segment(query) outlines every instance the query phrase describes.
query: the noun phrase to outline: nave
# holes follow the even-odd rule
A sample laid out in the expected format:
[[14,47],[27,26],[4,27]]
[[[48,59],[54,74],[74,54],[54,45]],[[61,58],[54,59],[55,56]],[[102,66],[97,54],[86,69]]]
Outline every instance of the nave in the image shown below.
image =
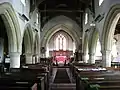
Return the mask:
[[0,0],[0,90],[110,90],[120,90],[120,29],[120,0]]

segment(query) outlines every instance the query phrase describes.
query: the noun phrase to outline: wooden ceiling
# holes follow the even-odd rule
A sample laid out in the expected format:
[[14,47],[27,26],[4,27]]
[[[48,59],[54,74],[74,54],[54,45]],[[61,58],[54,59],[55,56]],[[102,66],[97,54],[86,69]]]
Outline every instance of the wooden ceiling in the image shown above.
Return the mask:
[[89,5],[92,0],[45,0],[41,2],[38,6],[39,11],[41,14],[42,20],[42,24],[46,23],[48,20],[56,16],[63,15],[67,16],[68,17],[69,17],[74,20],[78,23],[80,24],[80,21],[79,21],[81,17],[81,16],[83,13],[86,7],[89,7]]

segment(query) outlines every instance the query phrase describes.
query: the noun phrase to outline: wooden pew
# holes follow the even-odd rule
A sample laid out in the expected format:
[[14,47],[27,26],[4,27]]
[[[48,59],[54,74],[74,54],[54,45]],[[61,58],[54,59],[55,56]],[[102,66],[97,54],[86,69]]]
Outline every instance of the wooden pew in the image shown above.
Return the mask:
[[49,72],[45,69],[47,69],[46,67],[48,66],[38,64],[34,65],[25,65],[29,67],[29,68],[16,69],[12,69],[11,72],[11,74],[3,74],[1,78],[0,77],[1,82],[0,80],[1,84],[0,82],[0,88],[2,88],[2,90],[7,90],[9,88],[15,88],[13,89],[17,88],[15,89],[19,90],[17,89],[22,90],[19,88],[26,88],[23,90],[30,90],[35,87],[37,86],[37,89],[40,90],[46,90],[50,87],[47,86],[49,85],[48,82],[49,79],[47,78],[49,78],[48,75]]
[[[92,87],[97,88],[94,90],[110,90],[108,89],[113,90],[119,90],[120,88],[120,83],[119,85],[120,81],[120,80],[115,79],[117,80],[112,79],[114,80],[82,80],[82,84],[84,87],[84,89],[79,89],[81,90],[89,90],[89,89],[92,90],[89,88],[94,88]],[[117,88],[118,89],[115,88],[116,86]],[[87,89],[86,89],[86,88],[87,88]]]
[[[44,90],[44,87],[41,86],[44,78],[42,77],[36,77],[36,75],[24,73],[25,74],[21,73],[15,73],[13,74],[12,72],[11,74],[7,74],[3,75],[2,76],[0,79],[0,90],[7,90],[11,88],[11,89],[18,90],[23,90],[21,89],[28,90],[32,90],[32,87],[34,90],[34,87],[38,89],[36,90]],[[26,77],[24,76],[29,75]]]
[[81,63],[72,63],[74,64],[70,64],[70,68],[71,72],[73,75],[73,77],[76,77],[76,70],[79,68],[93,68],[97,67],[93,64],[89,64]]
[[[115,81],[110,83],[112,83],[115,84],[113,87],[112,86],[110,86],[111,88],[116,87],[119,88],[118,84],[117,86],[115,86],[116,85],[115,82],[119,82],[120,81],[120,78],[119,75],[113,75],[111,76],[111,75],[108,77],[108,74],[111,74],[112,72],[107,72],[107,70],[103,70],[103,71],[92,71],[93,70],[83,71],[78,73],[78,71],[77,71],[79,68],[91,68],[91,66],[90,67],[87,67],[86,65],[84,66],[84,64],[83,65],[73,66],[74,67],[74,72],[77,75],[79,74],[80,75],[80,77],[83,76],[83,78],[86,78],[87,77],[87,78],[103,78],[103,77],[107,79],[109,84],[109,81],[112,80],[113,81],[113,80],[119,80],[119,81]],[[77,77],[76,77],[76,81],[77,83],[76,83],[76,87],[78,87],[76,90],[79,90],[80,87],[78,87],[78,84],[81,84],[81,80],[79,79],[79,80],[77,79]],[[99,89],[103,89],[104,90],[104,88],[107,88],[105,86],[102,86]],[[105,84],[105,81],[102,81],[101,83]],[[85,90],[84,88],[83,90]],[[114,90],[115,88],[113,89]],[[78,83],[78,82],[80,82]],[[97,68],[97,67],[96,67]],[[77,71],[77,72],[76,72]],[[78,80],[78,81],[77,81]],[[96,83],[97,83],[97,82]],[[108,85],[108,84],[107,84]],[[82,86],[82,85],[81,85]],[[82,89],[81,90],[82,90]],[[108,90],[108,89],[107,90]]]
[[76,80],[76,85],[76,90],[78,90],[80,88],[77,89],[78,85],[79,86],[78,82],[80,81],[77,81],[78,79],[77,78],[77,74],[79,74],[75,72],[80,68],[94,68],[96,66],[93,65],[81,63],[74,63],[72,64],[71,62],[70,67],[71,73]]
[[[77,89],[75,90],[80,90],[78,89],[83,90],[92,90],[90,88],[93,88],[92,86],[98,85],[99,87],[95,89],[95,86],[94,89],[93,90],[98,90],[96,89],[101,90],[110,90],[108,89],[113,90],[120,90],[120,83],[119,85],[120,81],[120,75],[111,74],[113,73],[111,71],[111,73],[104,71],[105,72],[101,71],[93,71],[89,70],[91,71],[82,71],[77,73],[78,75],[78,76],[76,79],[77,86],[76,84],[77,88],[76,86]],[[102,79],[103,78],[105,79]],[[83,86],[85,87],[82,87]]]
[[28,65],[28,68],[23,69],[22,71],[26,72],[30,72],[35,73],[39,75],[44,77],[45,79],[44,86],[45,84],[45,90],[48,90],[49,88],[49,80],[50,74],[47,66],[46,65],[38,64],[36,65]]

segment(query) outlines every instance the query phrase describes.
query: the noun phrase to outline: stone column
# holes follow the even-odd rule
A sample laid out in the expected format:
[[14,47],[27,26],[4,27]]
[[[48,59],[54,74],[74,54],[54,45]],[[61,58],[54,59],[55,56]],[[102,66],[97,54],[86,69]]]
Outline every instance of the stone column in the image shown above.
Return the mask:
[[22,53],[16,52],[11,52],[10,55],[10,68],[20,68],[20,54]]
[[82,56],[82,50],[79,50],[78,55],[78,59],[79,61],[83,61]]
[[36,54],[36,63],[39,63],[39,56],[40,55]]
[[83,53],[83,61],[86,63],[88,63],[88,54],[87,53]]
[[95,64],[95,53],[89,53],[89,63],[91,64]]
[[78,51],[77,50],[75,53],[75,60],[76,62],[80,60],[78,60],[79,58],[78,59],[79,55]]
[[36,55],[33,55],[33,61],[32,59],[33,63],[34,64],[39,63],[39,61],[38,54],[34,54]]
[[102,63],[103,67],[111,67],[111,50],[106,50],[102,51]]
[[35,61],[35,56],[33,56],[32,63],[33,64],[37,63]]
[[24,54],[26,55],[26,64],[32,64],[33,62],[33,54],[29,53]]

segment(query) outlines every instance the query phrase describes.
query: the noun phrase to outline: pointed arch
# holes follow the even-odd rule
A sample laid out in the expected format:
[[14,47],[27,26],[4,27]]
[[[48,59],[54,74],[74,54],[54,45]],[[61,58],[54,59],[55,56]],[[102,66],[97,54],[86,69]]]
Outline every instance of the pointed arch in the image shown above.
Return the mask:
[[24,42],[23,42],[25,46],[25,53],[33,53],[33,31],[30,24],[26,24],[23,35]]
[[92,31],[89,41],[89,53],[91,53],[95,54],[96,50],[97,42],[99,38],[99,34],[97,30],[94,28]]
[[119,4],[112,6],[109,11],[105,19],[103,28],[102,37],[101,36],[102,40],[102,51],[107,50],[108,50],[108,51],[112,49],[112,40],[114,33],[116,25],[120,17],[120,4]]
[[7,32],[8,38],[9,48],[9,52],[21,52],[21,33],[19,24],[18,19],[14,10],[11,4],[7,2],[0,4],[0,14],[4,22]]
[[88,49],[89,45],[89,43],[88,39],[89,41],[87,32],[85,32],[84,40],[83,49],[83,61],[86,63],[88,63],[89,55],[88,56],[89,51],[89,47]]
[[63,15],[59,16],[58,16],[48,21],[49,22],[45,24],[42,30],[43,32],[42,31],[41,36],[42,46],[46,46],[46,45],[49,40],[49,39],[51,36],[52,35],[61,29],[68,33],[73,39],[76,43],[76,45],[78,45],[82,42],[80,42],[80,37],[82,36],[81,31],[81,29],[77,23],[71,19]]
[[46,31],[46,33],[42,40],[41,39],[42,43],[41,42],[42,45],[40,46],[45,46],[49,41],[52,36],[57,32],[60,30],[62,30],[66,32],[67,34],[68,32],[68,36],[69,34],[76,43],[76,48],[78,44],[79,46],[80,41],[78,35],[77,37],[76,33],[73,33],[74,31],[70,29],[66,26],[62,24],[60,24],[55,26],[51,28],[50,27],[50,31],[49,29],[47,33]]
[[88,36],[86,32],[85,33],[84,40],[83,48],[83,52],[85,55],[88,50],[89,45]]
[[[66,45],[64,46],[64,50],[72,50],[73,47],[73,45],[71,45],[74,41],[71,36],[66,32],[64,30],[59,30],[58,32],[55,33],[51,36],[50,40],[48,41],[48,45],[50,50],[56,50],[56,48],[55,48],[57,43],[56,43],[56,40],[61,33],[64,37],[66,39],[65,42],[63,43],[63,44]],[[66,46],[68,47],[65,49]],[[64,43],[66,43],[66,44],[64,44]],[[59,41],[59,40],[58,40]],[[58,42],[59,43],[59,42]],[[71,43],[71,44],[70,44]],[[59,45],[58,45],[59,46]],[[75,46],[74,47],[75,47]]]
[[36,54],[39,54],[40,52],[40,38],[38,33],[36,33],[35,36],[34,41],[34,45],[36,45]]

